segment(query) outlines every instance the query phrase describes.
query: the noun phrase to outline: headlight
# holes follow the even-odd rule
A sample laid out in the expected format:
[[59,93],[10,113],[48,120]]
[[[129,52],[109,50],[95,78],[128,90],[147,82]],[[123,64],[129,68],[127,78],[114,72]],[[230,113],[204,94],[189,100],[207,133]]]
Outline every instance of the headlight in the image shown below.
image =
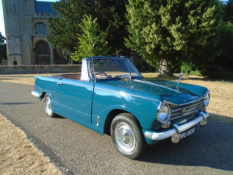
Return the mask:
[[160,106],[160,107],[158,111],[158,119],[161,123],[165,123],[169,120],[170,116],[170,109],[169,105],[168,105],[164,103]]
[[204,102],[206,107],[210,104],[210,93],[208,93],[204,98]]

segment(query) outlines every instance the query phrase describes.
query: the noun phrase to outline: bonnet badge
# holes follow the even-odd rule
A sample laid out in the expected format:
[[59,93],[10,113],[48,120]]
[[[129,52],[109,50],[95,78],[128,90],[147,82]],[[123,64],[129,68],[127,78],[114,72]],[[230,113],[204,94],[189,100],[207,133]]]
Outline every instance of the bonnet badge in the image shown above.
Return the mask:
[[183,115],[185,113],[186,109],[184,109],[186,108],[182,109],[182,111],[181,111]]

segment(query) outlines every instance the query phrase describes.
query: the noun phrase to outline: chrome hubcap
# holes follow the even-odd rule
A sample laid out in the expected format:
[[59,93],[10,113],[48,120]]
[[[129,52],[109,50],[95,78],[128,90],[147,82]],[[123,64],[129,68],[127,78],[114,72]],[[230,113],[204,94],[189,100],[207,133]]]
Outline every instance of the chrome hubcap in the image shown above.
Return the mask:
[[134,149],[136,145],[136,141],[134,132],[133,131],[129,125],[127,123],[123,122],[119,122],[119,124],[118,122],[115,128],[115,139],[117,143],[120,147],[120,148],[126,152],[132,152]]
[[51,101],[49,97],[47,95],[46,100],[46,102],[45,109],[48,115],[51,115],[52,114]]

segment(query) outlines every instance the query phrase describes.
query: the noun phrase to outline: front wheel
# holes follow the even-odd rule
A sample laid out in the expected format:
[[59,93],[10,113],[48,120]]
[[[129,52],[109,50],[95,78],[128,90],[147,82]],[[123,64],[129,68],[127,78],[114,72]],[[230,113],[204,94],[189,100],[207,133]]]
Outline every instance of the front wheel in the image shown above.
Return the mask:
[[146,143],[139,124],[135,117],[131,114],[127,113],[124,113],[117,115],[113,120],[111,124],[111,134],[112,140],[117,150],[122,154],[127,157],[132,159],[136,159],[143,155],[146,149],[147,145],[147,143]]
[[48,94],[46,93],[44,98],[45,104],[45,112],[46,112],[48,116],[53,117],[55,117],[55,113],[52,111],[51,100]]

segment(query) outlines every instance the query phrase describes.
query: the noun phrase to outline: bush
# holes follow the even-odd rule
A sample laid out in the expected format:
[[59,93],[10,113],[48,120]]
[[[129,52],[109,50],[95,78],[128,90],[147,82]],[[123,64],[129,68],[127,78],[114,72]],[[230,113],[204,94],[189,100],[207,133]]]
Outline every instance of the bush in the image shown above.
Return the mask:
[[189,74],[191,75],[202,76],[208,78],[218,79],[229,80],[233,80],[233,73],[228,73],[212,72],[203,71],[195,70],[197,71],[193,71]]

